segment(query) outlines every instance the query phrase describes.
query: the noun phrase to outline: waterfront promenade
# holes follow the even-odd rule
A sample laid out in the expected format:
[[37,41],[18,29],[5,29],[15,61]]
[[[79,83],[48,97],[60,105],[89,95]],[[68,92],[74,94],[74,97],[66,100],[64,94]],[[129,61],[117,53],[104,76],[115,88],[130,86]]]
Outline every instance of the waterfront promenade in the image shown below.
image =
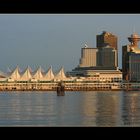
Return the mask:
[[[122,83],[113,82],[115,83],[107,83],[83,82],[64,82],[65,91],[88,91],[105,90],[105,91],[112,90],[140,90],[140,83],[126,83],[120,82]],[[0,83],[0,91],[56,91],[57,87],[60,82],[47,82],[45,83],[41,82],[29,82],[25,83],[11,82],[8,82],[4,83]]]

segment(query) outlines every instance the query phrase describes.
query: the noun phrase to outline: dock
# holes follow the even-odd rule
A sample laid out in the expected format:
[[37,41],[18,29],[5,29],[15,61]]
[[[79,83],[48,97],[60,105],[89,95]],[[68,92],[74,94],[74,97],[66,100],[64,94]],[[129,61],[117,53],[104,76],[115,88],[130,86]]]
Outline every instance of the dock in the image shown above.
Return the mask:
[[[64,82],[64,91],[96,91],[101,90],[105,91],[122,90],[140,90],[140,83],[99,83],[89,82],[91,83],[83,82]],[[57,91],[58,89],[58,82],[48,82],[47,83],[35,82],[37,83],[33,82],[22,83],[14,82],[3,82],[5,83],[0,83],[0,91]]]

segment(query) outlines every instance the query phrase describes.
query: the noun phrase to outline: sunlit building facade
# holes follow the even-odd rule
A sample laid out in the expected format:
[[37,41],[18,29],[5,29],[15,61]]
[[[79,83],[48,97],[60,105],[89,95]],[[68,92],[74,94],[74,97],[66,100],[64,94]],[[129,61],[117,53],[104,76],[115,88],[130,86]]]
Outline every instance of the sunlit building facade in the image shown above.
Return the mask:
[[95,59],[97,59],[96,55],[98,50],[97,48],[89,48],[89,47],[85,45],[85,47],[81,49],[81,56],[80,60],[79,67],[92,67],[97,66],[97,60]]
[[122,73],[119,69],[115,70],[117,69],[111,70],[113,69],[108,70],[102,69],[99,67],[98,68],[100,69],[95,69],[91,67],[92,68],[76,68],[72,71],[71,72],[67,72],[67,75],[70,75],[74,77],[85,77],[85,79],[89,79],[90,81],[99,82],[121,82],[122,80]]
[[140,81],[140,72],[139,74],[140,70],[140,50],[138,46],[138,41],[140,41],[140,37],[135,33],[136,34],[132,34],[129,38],[128,36],[128,40],[129,40],[131,44],[129,45],[123,46],[122,49],[122,64],[123,78],[124,80],[131,81],[135,82]]

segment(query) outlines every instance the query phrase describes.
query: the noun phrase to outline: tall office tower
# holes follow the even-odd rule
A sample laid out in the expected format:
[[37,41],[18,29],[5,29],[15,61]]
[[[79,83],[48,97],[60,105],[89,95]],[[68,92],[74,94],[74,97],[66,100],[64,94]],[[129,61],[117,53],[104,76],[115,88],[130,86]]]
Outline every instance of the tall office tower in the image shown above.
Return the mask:
[[131,44],[127,45],[122,47],[122,62],[123,78],[124,80],[135,81],[140,81],[140,71],[139,73],[140,69],[140,50],[138,46],[138,41],[140,41],[140,37],[135,33],[133,34],[129,37],[128,38],[128,39]]
[[117,69],[117,50],[108,45],[104,47],[99,49],[97,53],[97,66],[105,67],[109,67],[113,69]]
[[97,65],[96,54],[98,50],[97,48],[89,48],[85,43],[85,47],[81,49],[81,56],[80,60],[79,67],[93,67]]
[[116,55],[115,60],[116,58],[115,62],[116,60],[117,65],[114,66],[118,67],[118,50],[117,43],[118,39],[117,36],[116,36],[111,33],[104,31],[103,31],[101,35],[97,35],[96,37],[97,47],[99,49],[101,49],[109,45],[110,47],[116,50]]
[[97,48],[99,48],[99,49],[107,45],[107,44],[113,48],[117,50],[117,40],[118,40],[117,36],[116,36],[111,33],[104,31],[103,31],[101,35],[97,35],[96,37],[97,43]]

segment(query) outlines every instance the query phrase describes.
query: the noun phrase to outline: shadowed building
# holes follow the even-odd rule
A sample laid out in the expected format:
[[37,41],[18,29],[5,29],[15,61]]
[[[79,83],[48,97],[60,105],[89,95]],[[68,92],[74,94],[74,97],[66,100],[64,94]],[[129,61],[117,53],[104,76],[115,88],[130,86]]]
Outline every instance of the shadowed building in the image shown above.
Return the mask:
[[[96,38],[97,43],[97,47],[99,50],[105,48],[107,47],[105,46],[110,46],[110,48],[111,48],[115,51],[116,49],[115,60],[115,64],[116,62],[115,66],[118,67],[118,50],[117,43],[118,39],[117,36],[116,36],[109,32],[103,31],[101,35],[97,35]],[[113,63],[112,62],[111,60],[109,61],[107,62],[109,62]],[[108,57],[109,59],[109,56],[105,57],[107,58]]]
[[97,56],[97,66],[106,67],[117,68],[117,50],[108,45],[102,48],[98,49]]

